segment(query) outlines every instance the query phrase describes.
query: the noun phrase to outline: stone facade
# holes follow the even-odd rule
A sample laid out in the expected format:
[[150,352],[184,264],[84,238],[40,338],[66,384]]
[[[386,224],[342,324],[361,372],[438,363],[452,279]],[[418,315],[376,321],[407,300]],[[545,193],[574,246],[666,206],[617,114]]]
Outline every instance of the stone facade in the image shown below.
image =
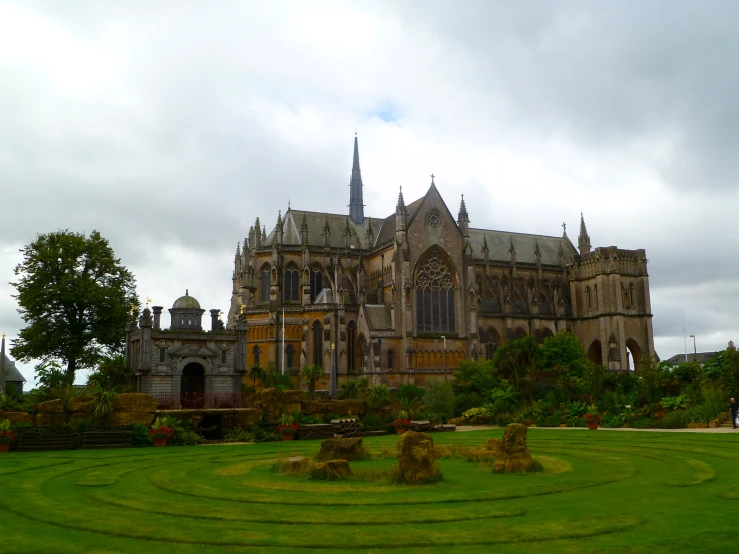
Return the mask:
[[233,290],[226,328],[246,327],[245,366],[274,364],[295,376],[304,366],[316,363],[324,368],[324,378],[316,386],[333,390],[344,380],[366,375],[374,383],[395,386],[410,382],[423,385],[427,379],[450,374],[462,360],[491,358],[496,348],[507,340],[531,335],[538,342],[564,329],[579,338],[590,359],[612,370],[637,369],[642,356],[654,354],[647,262],[644,250],[625,250],[614,247],[592,248],[582,216],[577,249],[565,232],[560,236],[534,235],[472,228],[463,196],[455,219],[432,179],[427,194],[406,206],[401,189],[394,213],[383,219],[364,216],[358,145],[355,137],[349,216],[290,209],[279,216],[270,234],[258,219],[236,252],[232,279]]
[[137,391],[154,395],[161,407],[174,408],[187,408],[240,407],[238,398],[245,369],[243,356],[239,356],[239,338],[243,347],[246,329],[232,329],[227,331],[218,316],[220,310],[211,310],[211,331],[202,330],[201,317],[204,312],[197,301],[186,292],[185,296],[178,299],[170,310],[172,323],[170,329],[161,329],[160,322],[161,306],[147,307],[136,322],[132,321],[127,328],[126,353],[129,366],[134,372]]

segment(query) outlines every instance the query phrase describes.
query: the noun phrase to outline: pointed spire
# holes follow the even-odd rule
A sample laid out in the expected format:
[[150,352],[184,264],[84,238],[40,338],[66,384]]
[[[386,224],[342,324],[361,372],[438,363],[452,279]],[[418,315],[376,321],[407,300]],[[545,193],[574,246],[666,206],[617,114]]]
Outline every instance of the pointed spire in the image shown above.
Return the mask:
[[397,203],[396,208],[396,214],[401,215],[407,212],[402,191],[402,186],[400,186],[400,189]]
[[512,235],[510,238],[510,246],[508,251],[509,253],[510,254],[515,257],[516,251],[513,242]]
[[[238,258],[240,257],[241,253],[240,246],[240,242],[237,242],[237,248],[235,257]],[[246,249],[246,245],[245,243],[245,247]]]
[[371,248],[374,244],[374,231],[372,223],[372,220],[368,218],[368,224],[367,229],[365,234],[368,245],[368,248]]
[[459,222],[469,222],[469,218],[466,206],[464,199],[464,195],[462,193],[461,198],[460,208],[459,212],[458,217]]
[[350,182],[350,210],[349,215],[354,223],[360,225],[364,222],[363,186],[359,161],[358,144],[358,140],[355,132],[353,161],[352,170],[352,174]]
[[282,231],[283,227],[282,222],[281,210],[278,211],[278,215],[275,227],[272,241],[272,245],[280,245],[282,242]]
[[266,225],[262,227],[262,242],[263,244],[266,243],[267,238],[266,229]]
[[342,235],[345,240],[345,246],[348,250],[350,243],[351,239],[353,235],[353,231],[351,227],[350,226],[349,219],[348,217],[345,221],[345,227]]
[[483,243],[481,251],[482,253],[489,252],[488,244],[486,239],[486,235],[483,234]]
[[308,225],[306,216],[305,211],[303,214],[300,228],[301,242],[304,245],[306,245],[308,241]]
[[578,246],[581,255],[589,253],[591,249],[590,238],[587,232],[586,225],[585,225],[583,213],[581,212],[580,232],[578,238]]
[[541,252],[538,243],[538,239],[535,239],[535,244],[534,255],[539,261],[541,258]]
[[324,243],[324,247],[328,247],[330,244],[330,238],[331,232],[327,213],[326,212],[325,219],[323,229]]
[[255,227],[255,237],[256,239],[255,244],[256,248],[258,248],[262,246],[262,242],[261,229],[262,229],[261,224],[259,217],[256,218],[254,229]]

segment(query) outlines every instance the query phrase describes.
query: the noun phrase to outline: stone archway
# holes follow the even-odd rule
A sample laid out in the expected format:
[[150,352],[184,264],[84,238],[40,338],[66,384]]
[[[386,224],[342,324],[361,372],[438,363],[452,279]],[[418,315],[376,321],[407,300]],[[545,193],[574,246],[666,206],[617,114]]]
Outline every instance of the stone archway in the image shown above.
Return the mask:
[[182,370],[180,385],[180,403],[183,409],[199,409],[203,407],[205,403],[205,368],[201,363],[195,362],[189,362]]
[[627,350],[627,366],[630,371],[639,371],[641,363],[642,355],[641,349],[638,344],[635,340],[630,338],[625,343]]
[[603,366],[602,350],[602,346],[600,340],[596,339],[591,344],[588,350],[587,355],[588,360],[597,365]]

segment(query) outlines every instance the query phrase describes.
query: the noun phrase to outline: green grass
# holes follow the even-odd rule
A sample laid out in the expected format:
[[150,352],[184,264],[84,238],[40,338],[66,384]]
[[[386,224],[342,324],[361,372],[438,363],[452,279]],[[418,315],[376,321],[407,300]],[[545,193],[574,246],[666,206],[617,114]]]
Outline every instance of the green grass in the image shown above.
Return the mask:
[[[439,461],[445,480],[429,486],[398,486],[367,478],[336,482],[304,480],[270,471],[277,455],[315,454],[319,442],[269,443],[235,446],[0,454],[0,551],[16,553],[211,552],[314,552],[318,549],[389,552],[626,552],[728,551],[739,536],[739,440],[735,435],[529,430],[529,448],[545,470],[531,475],[496,475],[487,467],[452,458]],[[434,435],[435,443],[477,447],[490,437],[501,437],[502,430]],[[351,462],[363,475],[380,474],[396,462],[391,458]],[[374,453],[395,445],[396,437],[378,437],[363,441]]]

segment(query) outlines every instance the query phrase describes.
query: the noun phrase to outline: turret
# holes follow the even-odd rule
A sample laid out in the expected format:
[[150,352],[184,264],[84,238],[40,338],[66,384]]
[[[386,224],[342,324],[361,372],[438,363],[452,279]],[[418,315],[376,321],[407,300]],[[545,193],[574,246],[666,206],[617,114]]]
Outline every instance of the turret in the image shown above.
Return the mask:
[[[463,237],[469,238],[469,218],[464,199],[463,193],[461,197],[461,202],[458,217],[458,224],[462,233]],[[433,185],[433,178],[432,183]]]
[[400,188],[398,199],[396,206],[396,240],[401,244],[405,242],[405,236],[407,228],[407,210],[402,192],[402,185]]

